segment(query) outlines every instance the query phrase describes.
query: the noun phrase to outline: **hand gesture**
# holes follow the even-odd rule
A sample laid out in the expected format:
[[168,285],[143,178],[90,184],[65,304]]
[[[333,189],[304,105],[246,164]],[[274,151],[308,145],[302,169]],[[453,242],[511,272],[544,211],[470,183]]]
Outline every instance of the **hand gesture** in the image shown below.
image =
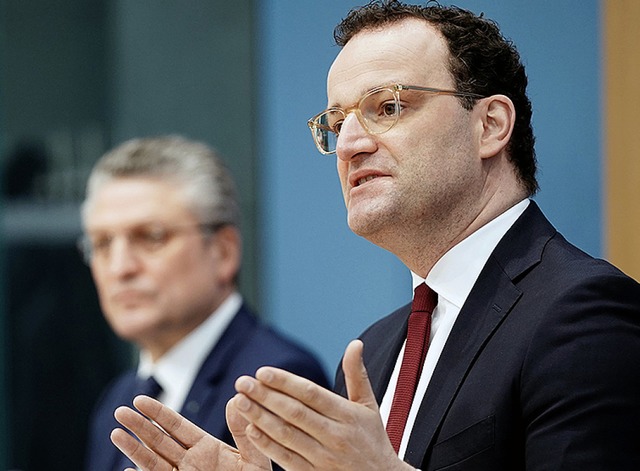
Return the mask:
[[240,413],[248,423],[246,435],[259,451],[287,470],[303,471],[308,470],[350,470],[359,471],[367,469],[406,470],[414,469],[399,459],[392,447],[381,420],[376,402],[362,358],[362,342],[357,340],[350,343],[344,355],[343,367],[349,400],[322,388],[309,381],[282,370],[269,367],[259,368],[255,378],[244,376],[236,381],[237,394],[228,404]]
[[116,410],[115,417],[121,424],[135,434],[143,444],[121,429],[115,429],[111,436],[112,442],[143,471],[198,471],[213,470],[246,471],[260,471],[271,470],[270,460],[255,448],[245,434],[247,423],[234,409],[227,407],[227,422],[236,442],[238,449],[232,447],[210,435],[180,415],[154,399],[144,396],[138,396],[134,401],[134,406],[140,413],[128,407],[121,407]]

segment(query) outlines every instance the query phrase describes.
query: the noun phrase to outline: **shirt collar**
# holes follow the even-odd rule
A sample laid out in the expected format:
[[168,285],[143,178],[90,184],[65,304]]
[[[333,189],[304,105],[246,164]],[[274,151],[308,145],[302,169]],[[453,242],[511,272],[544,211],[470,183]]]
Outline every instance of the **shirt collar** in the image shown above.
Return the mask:
[[428,274],[426,280],[412,272],[413,289],[423,281],[441,297],[445,298],[460,309],[464,303],[491,254],[502,238],[529,205],[529,199],[525,199],[512,207],[479,229],[447,251],[436,263]]
[[163,394],[169,397],[173,396],[177,399],[171,402],[181,403],[186,396],[202,364],[242,305],[242,296],[235,291],[199,326],[162,356],[159,360],[153,363],[149,354],[144,350],[140,352],[138,375],[143,377],[154,376],[163,389]]

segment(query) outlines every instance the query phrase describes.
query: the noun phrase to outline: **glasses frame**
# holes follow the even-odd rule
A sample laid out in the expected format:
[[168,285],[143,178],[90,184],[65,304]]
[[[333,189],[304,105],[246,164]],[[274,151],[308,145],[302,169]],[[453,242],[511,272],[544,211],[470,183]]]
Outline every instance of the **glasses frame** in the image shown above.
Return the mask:
[[[219,222],[217,223],[203,223],[187,224],[162,227],[162,231],[166,232],[165,237],[169,235],[169,239],[163,243],[165,244],[177,234],[194,228],[199,230],[205,237],[211,236],[225,226],[229,225],[229,223]],[[79,252],[86,265],[91,265],[95,251],[92,241],[88,234],[83,234],[78,239],[76,245]],[[132,234],[128,233],[124,236],[129,240]],[[161,250],[164,245],[162,245],[156,250]],[[112,241],[114,236],[112,234],[110,243]]]
[[[320,123],[320,118],[324,115],[331,112],[337,112],[342,114],[345,120],[349,113],[354,112],[361,126],[370,134],[376,135],[385,133],[394,127],[400,118],[400,92],[404,90],[409,90],[425,92],[434,95],[445,95],[478,99],[486,98],[485,96],[473,93],[453,90],[402,84],[397,83],[395,84],[376,87],[370,90],[363,95],[355,106],[345,109],[338,107],[330,107],[317,114],[308,120],[307,124],[310,129],[315,144],[320,153],[327,155],[335,154],[336,150],[328,151],[324,149],[319,138],[319,130],[334,133],[337,139],[340,133]],[[391,92],[394,98],[395,106],[395,111],[394,118],[389,127],[381,131],[372,131],[368,125],[366,120],[361,110],[362,103],[369,97],[384,90]]]

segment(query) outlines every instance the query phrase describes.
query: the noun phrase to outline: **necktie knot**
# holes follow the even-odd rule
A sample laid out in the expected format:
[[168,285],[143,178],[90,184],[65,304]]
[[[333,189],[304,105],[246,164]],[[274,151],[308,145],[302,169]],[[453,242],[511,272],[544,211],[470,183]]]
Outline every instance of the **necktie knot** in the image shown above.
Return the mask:
[[437,300],[437,296],[435,292],[428,287],[425,283],[422,283],[416,287],[414,291],[414,296],[412,304],[412,312],[427,312],[431,313],[435,307]]
[[162,388],[153,376],[149,376],[149,377],[145,379],[141,378],[137,378],[136,391],[136,395],[144,395],[155,398],[162,392]]

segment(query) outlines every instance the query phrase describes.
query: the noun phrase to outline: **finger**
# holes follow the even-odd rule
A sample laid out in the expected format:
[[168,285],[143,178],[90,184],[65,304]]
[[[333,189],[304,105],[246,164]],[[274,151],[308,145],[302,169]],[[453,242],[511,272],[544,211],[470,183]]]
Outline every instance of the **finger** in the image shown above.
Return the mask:
[[[254,379],[248,376],[240,377],[236,382],[236,388],[240,393],[239,398],[246,397],[246,401],[239,401],[237,406],[244,417],[262,431],[275,442],[295,452],[311,463],[330,462],[336,456],[326,456],[327,450],[339,450],[353,430],[358,428],[364,413],[380,420],[375,399],[372,406],[350,401],[319,386],[308,380],[279,369],[270,367],[263,367],[258,370]],[[261,444],[260,449],[278,462],[272,452],[265,448],[265,443]]]
[[342,366],[345,377],[345,383],[349,400],[364,405],[373,410],[378,410],[377,402],[370,383],[367,371],[362,358],[363,348],[363,342],[360,340],[352,340],[346,348],[343,359]]
[[[190,448],[194,446],[208,434],[205,431],[179,414],[155,399],[145,396],[138,396],[134,399],[133,404],[142,414],[158,424],[165,432],[176,440],[186,448]],[[147,426],[144,430],[149,430]]]
[[[325,453],[318,441],[299,428],[294,426],[290,422],[276,415],[252,401],[243,394],[239,393],[233,398],[233,407],[243,418],[243,422],[247,424],[245,434],[252,444],[261,454],[265,455],[286,469],[293,469],[300,470],[310,468],[310,459],[317,459]],[[325,433],[329,428],[324,428]]]
[[244,460],[259,467],[269,468],[269,458],[259,450],[247,436],[246,429],[249,423],[239,412],[236,406],[235,397],[227,402],[226,411],[226,416],[227,424],[237,446],[240,454]]
[[[269,390],[280,392],[284,395],[295,399],[302,404],[323,416],[333,419],[341,419],[343,412],[340,408],[340,403],[347,403],[344,398],[306,379],[284,370],[273,367],[261,367],[256,373],[255,379],[248,376],[239,377],[236,383],[236,390],[260,402],[265,399],[267,389],[259,388],[260,385],[267,386]],[[252,391],[253,385],[258,386],[256,390]],[[284,404],[290,403],[286,398]],[[259,392],[261,396],[253,396]]]
[[[150,449],[148,453],[142,451],[145,447],[138,443],[138,447],[132,448],[130,452],[135,454],[134,456],[130,455],[128,451],[123,450],[136,464],[141,465],[135,460],[145,460],[141,463],[148,467],[155,461],[165,459],[167,463],[177,463],[181,461],[186,452],[185,448],[168,435],[161,429],[144,416],[130,408],[124,406],[117,408],[114,414],[116,420],[134,434]],[[133,447],[130,441],[126,440],[125,446]],[[122,435],[118,433],[116,437]]]
[[297,471],[314,470],[312,463],[299,453],[284,446],[280,443],[261,430],[255,424],[251,424],[246,427],[248,437],[256,448],[263,454],[279,465],[284,469],[294,469]]
[[122,429],[114,429],[111,434],[111,441],[119,450],[127,456],[143,471],[172,471],[172,465],[165,461],[152,451],[143,445],[131,435]]
[[[341,405],[350,403],[347,400],[324,389],[307,380],[297,381],[301,378],[281,370],[270,368],[266,375],[273,372],[274,376],[270,383],[279,388],[285,389],[289,394],[270,387],[254,378],[246,376],[240,377],[236,382],[236,388],[239,392],[236,403],[240,412],[245,418],[259,427],[273,437],[286,442],[289,446],[294,432],[289,428],[295,428],[312,437],[321,437],[336,426],[336,420],[332,417],[327,417],[314,408],[319,408],[327,411],[326,413],[344,420],[350,416],[345,410],[342,414]],[[316,399],[316,394],[325,394],[329,397],[322,400]],[[267,421],[267,418],[278,416],[278,421]],[[294,386],[300,386],[304,391],[297,391]],[[286,378],[294,381],[286,384]],[[334,401],[333,406],[329,405],[330,400]],[[257,376],[265,376],[258,371]],[[285,378],[280,378],[280,373],[284,374]]]

